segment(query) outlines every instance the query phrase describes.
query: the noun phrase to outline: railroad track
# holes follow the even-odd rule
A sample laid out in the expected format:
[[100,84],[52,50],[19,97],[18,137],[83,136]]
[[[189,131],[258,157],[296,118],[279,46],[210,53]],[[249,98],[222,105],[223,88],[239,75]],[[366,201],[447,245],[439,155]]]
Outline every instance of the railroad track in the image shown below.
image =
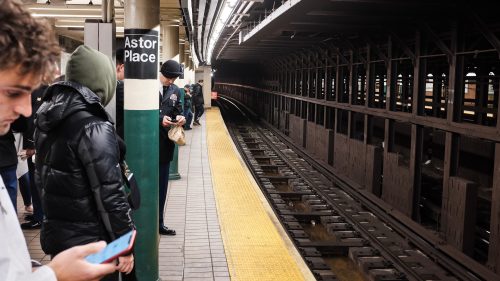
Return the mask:
[[460,274],[455,275],[440,266],[419,250],[384,221],[380,219],[366,206],[345,191],[343,184],[323,175],[272,131],[253,122],[257,118],[237,104],[223,97],[220,106],[230,133],[237,146],[268,200],[305,260],[318,280],[476,280],[480,280],[472,276]]

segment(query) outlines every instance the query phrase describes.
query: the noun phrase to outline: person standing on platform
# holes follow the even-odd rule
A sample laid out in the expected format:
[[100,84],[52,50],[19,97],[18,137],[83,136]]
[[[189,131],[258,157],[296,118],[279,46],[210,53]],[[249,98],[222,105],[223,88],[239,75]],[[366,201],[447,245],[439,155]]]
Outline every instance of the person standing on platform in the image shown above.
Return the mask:
[[192,96],[193,102],[195,109],[195,111],[193,125],[200,125],[199,120],[203,114],[204,112],[204,100],[202,87],[203,85],[203,80],[199,80],[193,87],[193,91]]
[[121,139],[124,139],[124,50],[125,49],[121,48],[116,50],[116,74],[117,78],[116,97],[116,130]]
[[[131,209],[126,198],[120,165],[120,153],[115,130],[110,117],[104,109],[116,92],[116,74],[114,65],[109,57],[87,46],[82,45],[75,50],[68,61],[66,69],[66,81],[52,84],[47,90],[43,98],[43,102],[35,116],[36,183],[42,194],[42,204],[45,215],[41,235],[41,245],[45,253],[56,256],[61,252],[71,247],[101,240],[110,242],[134,229],[134,224],[131,218]],[[130,255],[118,257],[118,270],[127,274],[131,272],[134,264],[134,256]],[[109,276],[104,280],[117,280],[119,276]]]
[[192,97],[189,84],[186,84],[183,89],[185,94],[184,97],[184,105],[183,114],[186,118],[186,124],[184,125],[184,129],[187,130],[191,130],[191,124],[193,116],[192,110]]
[[160,94],[159,127],[160,125],[159,140],[159,191],[159,233],[163,235],[176,235],[175,230],[167,228],[164,224],[164,213],[168,184],[170,163],[173,158],[175,143],[168,138],[168,132],[171,126],[183,126],[185,123],[185,118],[182,114],[183,112],[180,103],[180,97],[179,88],[173,83],[182,73],[180,64],[173,60],[169,60],[162,64],[160,72],[160,80],[162,87]]
[[26,131],[22,133],[14,133],[15,141],[15,145],[18,158],[18,162],[16,171],[16,175],[18,180],[18,187],[22,197],[24,205],[24,211],[27,213],[32,214],[33,212],[32,200],[30,184],[30,179],[29,177],[27,160],[28,156],[27,147],[26,145],[27,143],[25,139],[28,136]]
[[[30,95],[32,90],[37,87],[59,57],[60,49],[51,28],[46,22],[33,18],[20,2],[9,0],[0,0],[0,137],[10,132],[11,124],[21,116],[27,117],[31,115]],[[90,244],[72,248],[63,252],[46,265],[33,270],[31,264],[27,247],[15,210],[1,176],[0,177],[0,270],[2,281],[85,281],[96,280],[116,270],[117,266],[113,264],[90,264],[84,260],[87,255],[98,252],[106,246],[104,242]]]
[[48,87],[48,84],[43,84],[31,93],[31,105],[33,114],[28,119],[28,126],[24,136],[24,138],[26,149],[29,178],[33,209],[33,214],[25,216],[26,222],[21,224],[21,229],[37,229],[41,228],[43,217],[43,212],[39,192],[35,183],[35,167],[33,157],[35,153],[35,147],[33,137],[35,128],[34,121],[34,116],[41,104],[43,95]]

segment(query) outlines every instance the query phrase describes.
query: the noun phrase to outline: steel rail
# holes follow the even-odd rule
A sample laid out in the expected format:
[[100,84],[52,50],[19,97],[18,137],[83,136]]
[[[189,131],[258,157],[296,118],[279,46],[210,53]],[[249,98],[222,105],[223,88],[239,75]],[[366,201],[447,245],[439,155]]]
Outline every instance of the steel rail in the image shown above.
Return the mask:
[[[291,141],[281,132],[265,121],[261,120],[265,127],[281,140],[284,144],[293,149],[296,154],[301,157],[317,171],[334,183],[349,195],[358,201],[378,218],[386,223],[400,235],[404,236],[428,257],[449,270],[456,276],[460,276],[463,280],[473,281],[486,280],[494,280],[491,275],[477,274],[461,264],[451,257],[441,251],[429,241],[416,233],[386,211],[361,194],[353,187],[333,173],[331,170],[327,169],[320,163],[311,157],[300,147]],[[361,227],[332,200],[324,191],[317,188],[300,169],[297,169],[294,164],[286,161],[287,157],[277,148],[275,144],[266,137],[259,128],[259,132],[263,135],[262,140],[264,140],[269,147],[274,147],[274,152],[278,154],[297,174],[307,181],[309,185],[331,205],[336,207],[335,210],[345,217],[349,217],[350,223],[360,229],[363,234],[370,238],[370,241],[375,242],[376,246],[381,253],[387,253],[389,256],[387,258],[397,264],[402,268],[401,272],[410,273],[415,280],[426,280],[420,278],[416,272],[395,255],[384,249],[384,245],[370,233]],[[226,99],[238,104],[247,111],[252,112],[250,109],[236,100],[226,97]],[[248,120],[256,126],[255,122]]]

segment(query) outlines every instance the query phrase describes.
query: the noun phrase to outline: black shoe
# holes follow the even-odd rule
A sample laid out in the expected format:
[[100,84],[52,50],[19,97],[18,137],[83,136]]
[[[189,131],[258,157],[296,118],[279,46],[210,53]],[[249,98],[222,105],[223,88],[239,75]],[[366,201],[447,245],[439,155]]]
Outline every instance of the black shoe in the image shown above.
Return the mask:
[[192,128],[190,127],[188,127],[183,130],[192,130]]
[[167,228],[169,227],[164,226],[160,226],[159,231],[160,234],[163,235],[168,235],[172,236],[177,234],[176,233],[175,230],[171,229]]
[[31,221],[29,222],[34,221],[35,221],[34,215],[32,214],[28,214],[30,215],[27,215],[23,218],[27,221]]
[[35,221],[32,221],[24,223],[21,224],[21,228],[26,230],[33,229],[40,229],[41,227],[41,222]]
[[199,127],[200,123],[198,121],[194,121],[193,124],[194,125],[198,125]]

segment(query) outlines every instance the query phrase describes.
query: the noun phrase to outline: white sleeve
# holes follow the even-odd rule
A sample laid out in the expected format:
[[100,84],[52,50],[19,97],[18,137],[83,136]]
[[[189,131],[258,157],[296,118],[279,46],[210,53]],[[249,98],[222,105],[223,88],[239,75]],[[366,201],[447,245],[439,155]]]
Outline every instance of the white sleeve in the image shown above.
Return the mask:
[[15,281],[35,281],[33,280],[40,281],[58,281],[54,272],[50,267],[46,266],[43,266],[38,268],[34,271],[18,277]]
[[31,274],[31,280],[50,281],[57,281],[57,279],[54,271],[48,266],[43,266],[41,267],[40,267]]

